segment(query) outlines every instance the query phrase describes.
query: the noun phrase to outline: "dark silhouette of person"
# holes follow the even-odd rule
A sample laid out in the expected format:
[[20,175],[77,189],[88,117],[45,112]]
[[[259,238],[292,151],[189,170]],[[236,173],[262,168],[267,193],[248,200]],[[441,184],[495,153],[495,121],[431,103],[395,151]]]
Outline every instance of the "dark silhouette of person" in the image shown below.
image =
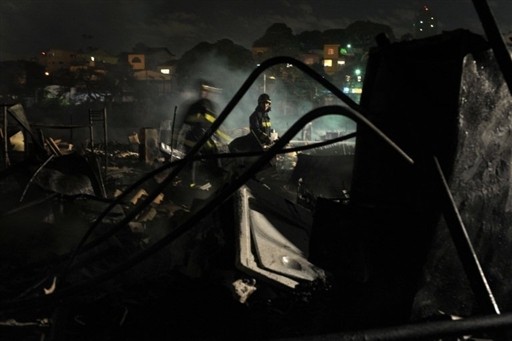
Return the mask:
[[260,145],[261,149],[265,149],[270,146],[273,142],[271,136],[272,130],[271,125],[271,121],[268,113],[270,112],[271,108],[271,100],[269,95],[263,92],[258,98],[258,102],[254,112],[250,115],[249,120],[250,129],[251,133],[255,138],[259,145]]
[[[198,83],[199,98],[191,104],[186,111],[179,138],[182,151],[187,154],[200,141],[216,119],[216,113],[217,105],[213,100],[213,96],[221,92],[221,89],[214,86],[211,82],[201,79]],[[193,162],[190,170],[191,174],[191,184],[195,184],[199,180],[197,176],[206,174],[210,175],[217,172],[220,168],[220,164],[218,160],[214,159],[206,159],[201,162],[199,168],[197,162]],[[197,156],[206,155],[218,154],[218,144],[226,141],[229,137],[218,129],[205,143],[198,152]]]

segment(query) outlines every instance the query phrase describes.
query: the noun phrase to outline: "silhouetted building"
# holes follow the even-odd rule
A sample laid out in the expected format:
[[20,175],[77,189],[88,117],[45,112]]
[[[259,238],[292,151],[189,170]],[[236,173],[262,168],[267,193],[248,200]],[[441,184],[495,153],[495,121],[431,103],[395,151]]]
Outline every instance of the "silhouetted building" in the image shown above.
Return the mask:
[[90,67],[91,68],[95,68],[107,64],[113,65],[118,63],[118,58],[110,55],[104,51],[98,49],[85,52],[57,49],[52,48],[52,49],[47,50],[40,53],[37,59],[39,64],[43,65],[45,67],[45,71],[51,74],[59,70],[68,70],[75,71],[78,69]]

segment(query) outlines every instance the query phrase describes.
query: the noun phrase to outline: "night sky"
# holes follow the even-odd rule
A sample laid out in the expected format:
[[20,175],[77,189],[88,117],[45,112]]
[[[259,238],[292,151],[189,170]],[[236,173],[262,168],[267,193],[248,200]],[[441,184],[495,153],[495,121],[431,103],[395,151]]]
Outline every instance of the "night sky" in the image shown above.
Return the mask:
[[[476,33],[483,33],[471,0],[318,0],[311,1],[295,0],[228,0],[210,1],[188,0],[1,0],[0,5],[0,60],[26,59],[36,55],[40,51],[51,48],[72,49],[100,48],[111,54],[132,50],[133,46],[140,42],[152,47],[166,47],[178,57],[198,43],[204,41],[213,42],[226,38],[249,49],[253,42],[264,34],[267,28],[274,23],[286,23],[296,34],[310,30],[323,30],[333,28],[343,28],[357,20],[367,20],[391,26],[397,38],[413,30],[412,25],[414,17],[423,4],[427,4],[438,20],[442,30],[451,30],[457,28],[466,28]],[[502,32],[507,33],[512,31],[512,0],[488,0]]]

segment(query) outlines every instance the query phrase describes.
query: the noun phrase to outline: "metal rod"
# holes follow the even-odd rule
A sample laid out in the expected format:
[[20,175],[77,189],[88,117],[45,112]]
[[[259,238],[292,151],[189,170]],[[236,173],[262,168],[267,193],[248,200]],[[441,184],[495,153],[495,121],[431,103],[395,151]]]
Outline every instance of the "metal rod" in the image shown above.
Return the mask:
[[458,254],[477,300],[482,307],[485,313],[491,313],[500,314],[500,311],[479,261],[468,234],[454,200],[447,182],[440,165],[438,159],[434,156],[435,173],[441,189],[443,213]]
[[[458,320],[440,321],[423,322],[385,328],[364,330],[352,332],[345,332],[286,338],[274,339],[276,341],[290,341],[294,340],[301,341],[398,341],[423,340],[439,340],[448,337],[462,337],[456,339],[461,341],[463,336],[472,336],[476,333],[511,330],[512,326],[512,314],[508,314],[473,317]],[[470,340],[477,340],[472,338]]]
[[6,168],[10,166],[10,162],[8,148],[8,130],[7,132],[8,119],[7,114],[8,116],[7,106],[3,104],[3,130],[4,150],[4,164],[5,168]]
[[174,109],[173,118],[171,128],[171,136],[170,140],[171,154],[169,160],[170,161],[172,161],[172,159],[174,148],[174,135],[176,116],[177,110],[177,106],[175,106]]
[[23,201],[28,190],[30,186],[33,182],[36,177],[40,172],[55,156],[55,154],[51,154],[43,163],[34,173],[26,185],[22,194],[19,200],[19,202],[22,202]]
[[108,127],[107,122],[107,109],[108,108],[104,107],[102,112],[103,116],[103,120],[104,140],[104,178],[106,181],[107,177],[108,155],[108,135],[107,131]]

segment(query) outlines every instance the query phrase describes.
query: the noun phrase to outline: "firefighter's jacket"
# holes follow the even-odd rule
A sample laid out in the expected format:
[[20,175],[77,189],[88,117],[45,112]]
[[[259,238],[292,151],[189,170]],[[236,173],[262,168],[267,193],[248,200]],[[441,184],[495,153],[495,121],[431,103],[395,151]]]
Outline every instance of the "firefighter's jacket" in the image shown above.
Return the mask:
[[[215,120],[216,116],[213,112],[211,102],[206,99],[202,99],[191,105],[186,115],[183,123],[186,127],[186,131],[183,143],[185,152],[188,152],[203,136]],[[229,137],[218,129],[203,146],[200,151],[201,153],[208,154],[216,153],[218,151],[216,141],[219,143],[227,143]]]
[[251,115],[249,120],[251,133],[254,135],[262,146],[266,146],[271,144],[271,123],[270,118],[267,112],[264,112],[258,107]]

